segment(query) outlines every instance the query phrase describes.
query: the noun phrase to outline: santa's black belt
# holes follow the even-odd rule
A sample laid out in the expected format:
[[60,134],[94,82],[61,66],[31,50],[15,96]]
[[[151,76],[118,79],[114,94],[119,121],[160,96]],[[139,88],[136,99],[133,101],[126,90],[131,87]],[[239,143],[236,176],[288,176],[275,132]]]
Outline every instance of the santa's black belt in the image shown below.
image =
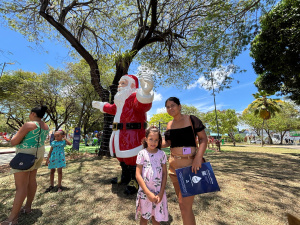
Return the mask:
[[[115,130],[120,130],[127,129],[125,130],[136,129],[143,129],[141,128],[146,129],[147,127],[147,123],[113,123],[113,125],[112,130],[117,131]],[[143,128],[142,126],[143,124]]]

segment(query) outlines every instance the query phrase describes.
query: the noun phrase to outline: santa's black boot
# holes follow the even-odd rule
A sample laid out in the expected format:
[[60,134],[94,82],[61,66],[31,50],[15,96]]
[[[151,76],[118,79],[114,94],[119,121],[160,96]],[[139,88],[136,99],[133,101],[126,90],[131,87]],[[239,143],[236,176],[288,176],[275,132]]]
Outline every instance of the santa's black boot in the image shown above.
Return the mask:
[[131,180],[130,181],[126,187],[125,192],[124,190],[124,194],[131,195],[137,193],[139,186],[136,180],[135,173],[136,175],[136,165],[132,166],[128,166],[128,167],[130,171],[131,176]]
[[131,176],[130,171],[128,165],[127,166],[124,162],[120,162],[120,165],[122,169],[122,173],[117,177],[112,178],[111,183],[114,184],[126,184],[131,180]]

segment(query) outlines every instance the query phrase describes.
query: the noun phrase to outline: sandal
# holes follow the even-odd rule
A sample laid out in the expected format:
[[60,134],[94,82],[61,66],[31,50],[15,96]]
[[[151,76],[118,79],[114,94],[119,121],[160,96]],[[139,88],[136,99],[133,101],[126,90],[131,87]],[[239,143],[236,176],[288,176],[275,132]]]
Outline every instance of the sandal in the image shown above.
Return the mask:
[[55,188],[53,186],[49,186],[45,191],[44,193],[46,193],[50,192]]
[[20,211],[21,214],[28,214],[32,213],[32,210],[28,211],[23,207],[22,207]]
[[62,186],[60,187],[58,187],[57,192],[62,192],[63,191]]

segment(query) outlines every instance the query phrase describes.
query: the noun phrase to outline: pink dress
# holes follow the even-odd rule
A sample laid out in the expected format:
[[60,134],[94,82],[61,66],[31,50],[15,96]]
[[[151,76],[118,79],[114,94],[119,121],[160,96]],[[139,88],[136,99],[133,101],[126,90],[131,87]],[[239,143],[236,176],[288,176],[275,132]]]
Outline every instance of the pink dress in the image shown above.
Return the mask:
[[[147,187],[150,191],[156,195],[160,192],[161,185],[162,179],[162,164],[166,164],[167,159],[165,154],[162,150],[158,150],[157,153],[151,154],[146,149],[142,149],[138,154],[136,162],[137,165],[143,165],[142,172],[142,176],[145,183]],[[136,220],[140,211],[142,218],[149,220],[153,215],[157,222],[163,221],[168,221],[168,208],[167,201],[166,192],[164,191],[163,197],[161,202],[157,204],[153,203],[149,200],[144,192],[140,186],[137,194],[136,205]]]

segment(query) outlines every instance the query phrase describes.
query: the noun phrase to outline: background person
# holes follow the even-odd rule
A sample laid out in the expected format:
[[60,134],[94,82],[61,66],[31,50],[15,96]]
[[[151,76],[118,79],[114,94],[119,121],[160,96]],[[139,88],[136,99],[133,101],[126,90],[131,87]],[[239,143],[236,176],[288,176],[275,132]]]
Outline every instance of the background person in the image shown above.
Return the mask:
[[[194,196],[182,197],[175,169],[190,166],[192,166],[192,172],[196,173],[201,167],[203,160],[203,156],[207,146],[207,137],[205,131],[204,132],[205,127],[201,121],[201,120],[194,116],[185,115],[181,114],[181,105],[179,99],[175,97],[171,97],[166,100],[165,104],[168,114],[173,117],[173,120],[168,123],[165,135],[165,140],[162,145],[163,148],[170,146],[169,171],[169,175],[173,184],[178,200],[183,222],[184,225],[196,225],[195,218],[192,208]],[[194,133],[198,136],[199,146],[197,149]]]
[[55,171],[57,168],[58,178],[57,192],[61,192],[63,190],[62,185],[62,168],[66,168],[66,162],[64,148],[67,145],[71,145],[72,143],[66,139],[66,136],[64,131],[63,130],[59,130],[54,133],[55,141],[51,142],[51,147],[49,152],[46,164],[51,171],[50,172],[50,186],[46,189],[45,193],[52,191],[54,188],[54,179]]
[[[44,116],[48,106],[43,106],[39,107],[36,107],[32,109],[29,115],[30,122],[26,122],[19,130],[15,136],[11,140],[11,145],[16,147],[16,153],[23,153],[35,155],[37,154],[37,158],[34,164],[30,169],[26,170],[22,170],[12,169],[11,171],[14,175],[16,190],[15,198],[11,212],[7,220],[2,222],[1,221],[1,225],[10,224],[16,224],[20,211],[26,214],[31,213],[32,207],[32,203],[34,199],[37,188],[36,178],[37,170],[41,165],[44,157],[45,148],[44,143],[46,139],[49,132],[49,126],[42,121],[42,119]],[[27,198],[25,206],[21,209],[23,203],[26,197]]]

